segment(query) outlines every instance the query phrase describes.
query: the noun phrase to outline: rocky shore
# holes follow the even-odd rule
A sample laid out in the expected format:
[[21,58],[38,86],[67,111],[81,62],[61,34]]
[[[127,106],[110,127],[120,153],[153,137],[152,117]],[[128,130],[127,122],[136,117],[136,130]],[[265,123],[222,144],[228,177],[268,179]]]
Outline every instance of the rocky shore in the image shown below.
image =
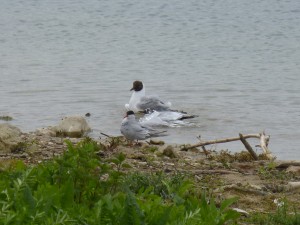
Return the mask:
[[[131,166],[130,170],[135,171],[155,172],[160,171],[167,173],[185,173],[190,176],[193,176],[199,186],[212,194],[221,200],[230,197],[238,197],[239,199],[235,207],[244,211],[246,217],[248,213],[257,212],[270,212],[275,210],[279,207],[279,203],[286,202],[298,211],[300,210],[300,205],[298,204],[300,200],[300,161],[295,161],[291,162],[274,160],[253,160],[247,151],[243,151],[239,153],[231,153],[228,151],[221,151],[217,152],[208,150],[204,153],[201,149],[194,148],[187,151],[182,151],[183,146],[175,145],[168,145],[158,140],[152,140],[148,142],[141,142],[137,145],[129,146],[123,137],[104,137],[95,141],[103,147],[104,151],[100,153],[102,157],[108,159],[122,151],[126,156],[126,160]],[[6,123],[0,124],[0,171],[4,169],[12,161],[17,159],[24,161],[27,165],[37,164],[50,159],[61,154],[67,150],[66,139],[74,144],[79,142],[86,137],[86,133],[91,129],[84,119],[76,117],[72,119],[68,118],[64,118],[57,126],[42,129],[32,132],[24,133],[18,128]]]

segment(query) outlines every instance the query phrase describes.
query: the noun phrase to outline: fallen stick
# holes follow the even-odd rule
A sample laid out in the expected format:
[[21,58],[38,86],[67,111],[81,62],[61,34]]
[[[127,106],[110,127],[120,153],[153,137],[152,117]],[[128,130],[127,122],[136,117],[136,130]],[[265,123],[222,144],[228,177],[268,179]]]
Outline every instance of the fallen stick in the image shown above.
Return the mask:
[[110,138],[111,136],[106,134],[102,132],[99,133],[106,137]]
[[202,170],[191,170],[190,172],[196,175],[205,174],[210,174],[208,175],[213,174],[241,174],[241,173],[236,171],[226,170],[219,169],[209,170],[204,169]]
[[268,194],[267,192],[261,190],[257,190],[244,187],[239,186],[235,184],[232,185],[224,186],[224,190],[233,190],[244,193],[248,194],[252,194],[264,196]]
[[271,153],[268,148],[268,144],[270,137],[263,132],[262,133],[256,134],[251,134],[245,135],[239,134],[239,137],[228,138],[224,139],[218,139],[210,141],[203,141],[198,143],[194,145],[188,146],[181,148],[181,151],[186,151],[193,148],[200,147],[207,145],[236,141],[241,140],[244,145],[251,155],[255,160],[258,160],[258,158],[256,154],[250,145],[246,140],[246,139],[251,138],[255,138],[260,139],[260,145],[259,145],[262,149],[264,153],[265,156],[270,160],[276,159],[275,158]]
[[[193,148],[197,147],[201,147],[202,146],[214,144],[223,143],[235,141],[239,141],[240,139],[240,137],[231,137],[233,138],[219,139],[218,139],[210,141],[206,141],[200,142],[194,145],[188,146],[181,149],[182,151],[186,151]],[[246,135],[243,135],[244,139],[253,138],[260,138],[260,134],[250,134]]]
[[252,148],[250,144],[249,144],[241,133],[239,133],[240,139],[242,143],[243,143],[245,147],[251,155],[254,160],[258,160],[258,156],[257,155]]
[[29,155],[25,153],[24,155],[24,153],[20,154],[12,153],[3,153],[5,154],[0,154],[0,158],[7,158],[5,157],[14,158],[25,158]]

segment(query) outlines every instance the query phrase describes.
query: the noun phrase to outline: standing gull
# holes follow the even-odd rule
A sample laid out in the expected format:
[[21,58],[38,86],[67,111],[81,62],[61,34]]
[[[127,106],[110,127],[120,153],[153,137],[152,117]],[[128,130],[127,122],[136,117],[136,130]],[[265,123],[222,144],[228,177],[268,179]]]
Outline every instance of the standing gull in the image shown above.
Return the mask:
[[167,131],[162,131],[160,132],[146,127],[141,125],[136,119],[133,111],[128,111],[126,114],[126,115],[121,124],[121,126],[120,130],[127,140],[131,141],[140,140],[144,140],[153,137],[165,136],[165,134],[163,134]]

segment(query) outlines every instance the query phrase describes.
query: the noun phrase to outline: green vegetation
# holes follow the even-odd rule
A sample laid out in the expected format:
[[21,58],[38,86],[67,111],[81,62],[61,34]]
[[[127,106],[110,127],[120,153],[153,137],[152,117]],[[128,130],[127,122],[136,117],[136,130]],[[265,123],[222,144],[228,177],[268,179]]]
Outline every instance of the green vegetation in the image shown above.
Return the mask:
[[131,166],[126,163],[125,155],[120,153],[109,159],[100,158],[106,148],[90,139],[87,139],[75,145],[68,143],[68,148],[63,155],[52,160],[33,166],[26,166],[20,161],[11,161],[0,168],[0,224],[8,225],[13,224],[43,224],[47,225],[62,224],[74,224],[91,225],[95,224],[130,225],[150,224],[157,225],[169,224],[179,225],[208,224],[212,225],[235,224],[240,215],[229,208],[237,199],[228,199],[223,201],[217,206],[212,198],[208,198],[204,192],[198,189],[193,180],[181,173],[167,174],[161,172],[153,173],[131,172]]
[[300,214],[297,213],[296,210],[291,214],[288,213],[288,208],[289,208],[286,201],[283,201],[278,203],[278,207],[276,212],[275,213],[265,214],[256,214],[252,216],[251,220],[252,224],[267,225],[299,225],[300,223]]
[[261,179],[270,180],[274,179],[281,180],[290,180],[294,178],[296,176],[292,173],[289,173],[285,171],[278,171],[276,168],[276,167],[275,163],[271,162],[266,165],[259,168],[258,173]]
[[0,120],[7,121],[11,121],[14,119],[12,117],[8,116],[0,116]]

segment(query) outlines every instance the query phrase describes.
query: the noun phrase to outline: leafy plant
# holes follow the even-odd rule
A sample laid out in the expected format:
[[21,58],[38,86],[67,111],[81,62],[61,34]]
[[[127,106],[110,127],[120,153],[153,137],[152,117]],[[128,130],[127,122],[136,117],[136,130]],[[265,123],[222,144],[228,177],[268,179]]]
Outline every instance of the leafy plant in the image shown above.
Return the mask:
[[289,173],[285,171],[280,171],[276,169],[276,165],[272,162],[271,162],[264,166],[260,166],[258,171],[258,175],[259,175],[261,179],[265,179],[268,180],[272,179],[285,180],[289,180],[295,177],[296,176],[292,173]]
[[100,224],[123,225],[145,224],[149,225],[182,224],[217,224],[230,224],[237,220],[238,215],[228,208],[236,199],[226,200],[221,203],[221,207],[217,207],[213,200],[208,201],[204,193],[200,193],[193,181],[187,175],[182,173],[166,174],[162,172],[152,173],[130,172],[125,155],[121,153],[108,160],[101,159],[98,153],[105,148],[88,138],[74,145],[67,141],[68,148],[62,155],[51,160],[32,167],[27,167],[23,164],[15,161],[0,171],[0,224],[10,225],[15,224],[39,224],[43,225],[62,224],[81,224],[96,225]]
[[13,120],[14,119],[10,116],[0,116],[0,120],[9,121]]
[[278,207],[275,213],[261,214],[256,214],[251,217],[248,221],[256,224],[265,225],[296,225],[300,224],[300,214],[296,212],[296,210],[294,210],[294,212],[290,214],[288,213],[288,209],[289,207],[286,201],[283,201],[283,204]]

